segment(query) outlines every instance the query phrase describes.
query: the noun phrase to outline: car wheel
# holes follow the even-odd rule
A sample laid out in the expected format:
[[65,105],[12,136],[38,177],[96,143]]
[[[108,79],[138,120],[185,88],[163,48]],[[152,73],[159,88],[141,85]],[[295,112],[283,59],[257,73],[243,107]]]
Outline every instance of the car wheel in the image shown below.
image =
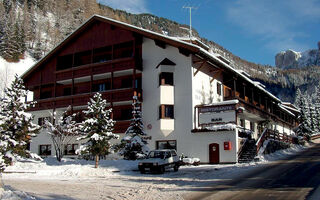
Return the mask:
[[177,172],[179,168],[179,165],[176,164],[174,167],[174,171]]

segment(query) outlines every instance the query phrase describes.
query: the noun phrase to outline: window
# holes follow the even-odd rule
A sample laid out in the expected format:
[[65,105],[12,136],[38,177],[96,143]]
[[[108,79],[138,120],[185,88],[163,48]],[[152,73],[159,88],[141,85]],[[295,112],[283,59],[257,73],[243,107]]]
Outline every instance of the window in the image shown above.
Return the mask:
[[76,155],[75,152],[78,148],[78,144],[69,144],[65,145],[65,153],[64,151],[65,155]]
[[108,47],[97,48],[99,49],[94,49],[93,57],[93,61],[94,63],[105,62],[112,59],[112,46],[106,46]]
[[93,87],[93,91],[96,92],[100,92],[105,91],[111,89],[111,83],[109,82],[104,83],[95,84],[91,87]]
[[156,148],[159,149],[175,149],[176,151],[177,147],[177,143],[176,140],[168,140],[166,141],[156,141]]
[[169,118],[170,119],[174,119],[174,106],[172,105],[160,105],[159,108],[159,119]]
[[63,91],[63,96],[71,95],[71,87],[67,87],[69,88],[64,88]]
[[91,51],[86,51],[84,52],[80,52],[75,54],[74,63],[75,66],[78,66],[87,64],[91,63],[91,53],[92,55]]
[[114,45],[114,59],[123,58],[132,57],[133,55],[133,42],[131,41],[129,42],[127,42],[119,44]]
[[132,86],[132,78],[125,78],[121,80],[121,88],[131,88]]
[[141,77],[137,78],[135,80],[135,88],[142,88],[142,84],[141,81],[142,83]]
[[51,145],[40,145],[39,148],[39,155],[46,156],[50,156],[51,154]]
[[52,91],[44,91],[40,93],[40,99],[42,99],[51,98],[52,96]]
[[254,132],[255,131],[255,127],[254,122],[250,122],[250,130]]
[[159,85],[173,85],[173,73],[169,72],[163,72],[159,74]]
[[222,87],[221,83],[217,83],[217,94],[220,95],[221,95],[221,91]]
[[244,128],[245,128],[245,120],[244,119],[240,119],[240,126]]
[[124,108],[126,109],[121,109],[121,115],[120,119],[123,120],[130,120],[132,117],[132,108]]
[[70,55],[60,56],[57,58],[57,70],[62,70],[67,69],[72,67],[73,61],[73,56],[71,53]]
[[52,122],[52,118],[50,117],[42,117],[38,118],[38,125],[40,126],[44,125],[45,121],[45,120],[49,120],[47,121]]

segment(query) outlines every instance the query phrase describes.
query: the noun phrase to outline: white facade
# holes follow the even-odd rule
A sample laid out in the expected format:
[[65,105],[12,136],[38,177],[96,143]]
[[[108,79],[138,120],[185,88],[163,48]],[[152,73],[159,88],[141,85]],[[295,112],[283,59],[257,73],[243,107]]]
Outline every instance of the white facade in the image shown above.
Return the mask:
[[[143,122],[146,128],[146,132],[151,138],[149,145],[150,149],[154,149],[165,142],[169,142],[174,145],[179,155],[183,154],[186,156],[200,158],[201,163],[207,163],[211,162],[212,156],[212,149],[209,144],[214,144],[218,145],[219,149],[218,163],[236,163],[238,158],[239,143],[238,132],[238,128],[229,130],[211,131],[192,131],[198,128],[199,121],[209,123],[213,118],[220,122],[219,116],[221,119],[221,123],[234,123],[246,129],[253,129],[253,138],[258,139],[258,122],[264,119],[246,111],[238,115],[236,110],[213,113],[203,114],[198,118],[198,113],[194,110],[198,105],[211,104],[223,102],[223,77],[219,72],[213,77],[194,67],[191,55],[187,56],[179,52],[178,48],[166,44],[164,48],[156,45],[154,40],[144,37],[142,45],[142,58],[143,62],[142,81],[143,100],[142,104]],[[49,135],[43,131],[32,141],[31,148],[32,152],[39,153],[39,149],[40,145],[52,145],[51,155],[54,155],[53,145]],[[160,105],[173,106],[174,118],[160,118]],[[173,73],[173,85],[159,85],[159,75],[166,72]],[[278,124],[272,128],[282,133],[292,134],[292,129],[283,125]],[[35,124],[39,117],[47,117],[51,115],[49,109],[40,111],[32,112],[35,116]],[[158,64],[166,58],[175,63],[175,65],[160,65]],[[79,141],[73,140],[69,143],[81,145]],[[61,115],[64,109],[59,109],[56,114]],[[225,144],[230,144],[231,148],[225,148]],[[119,102],[113,105],[122,105]],[[125,102],[122,104],[128,104],[131,102]],[[120,141],[116,139],[115,143]]]
[[[216,84],[219,80],[215,80],[210,84],[210,77],[200,71],[194,76],[195,69],[192,66],[191,56],[187,57],[179,52],[178,48],[167,45],[165,49],[156,46],[153,40],[144,38],[142,55],[144,66],[142,78],[142,87],[144,95],[144,100],[142,105],[143,121],[146,127],[153,127],[145,131],[153,138],[148,142],[151,149],[156,148],[156,141],[176,141],[176,146],[178,154],[183,154],[186,156],[200,158],[201,162],[209,163],[209,144],[214,143],[219,144],[220,160],[221,163],[233,163],[237,162],[237,135],[236,131],[215,132],[203,133],[192,133],[191,130],[194,129],[194,106],[204,103],[209,103],[210,99],[210,94],[209,89],[212,90],[212,102],[222,101],[222,96],[217,94]],[[174,119],[159,119],[158,109],[161,104],[170,104],[174,101]],[[159,72],[174,72],[174,82],[173,86],[159,86]],[[175,66],[159,66],[160,70],[155,67],[165,58],[167,58],[175,63]],[[223,150],[223,144],[228,141],[232,144],[232,150]]]

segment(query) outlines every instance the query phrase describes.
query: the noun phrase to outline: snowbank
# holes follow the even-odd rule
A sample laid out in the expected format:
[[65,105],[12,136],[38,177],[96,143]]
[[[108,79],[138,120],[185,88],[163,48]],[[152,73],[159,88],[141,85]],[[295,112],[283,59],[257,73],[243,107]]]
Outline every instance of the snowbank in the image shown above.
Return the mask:
[[267,154],[263,155],[263,154],[258,156],[260,161],[264,163],[265,162],[273,161],[285,158],[291,155],[293,155],[301,151],[302,151],[311,146],[309,143],[305,143],[307,144],[305,146],[299,145],[293,145],[289,148],[281,150],[279,150],[273,153],[269,154]]
[[138,161],[118,160],[100,160],[98,169],[94,169],[94,161],[81,160],[75,159],[63,158],[62,162],[58,162],[55,158],[47,158],[42,161],[24,162],[18,162],[13,165],[6,168],[5,172],[7,177],[35,178],[39,177],[47,179],[64,178],[85,178],[107,176],[111,176],[115,174],[115,172],[130,172],[138,169]]
[[12,191],[7,189],[5,190],[2,188],[0,188],[0,199],[3,200],[22,200],[20,199],[27,200],[32,200],[37,199],[33,197],[28,195],[24,192],[18,191]]

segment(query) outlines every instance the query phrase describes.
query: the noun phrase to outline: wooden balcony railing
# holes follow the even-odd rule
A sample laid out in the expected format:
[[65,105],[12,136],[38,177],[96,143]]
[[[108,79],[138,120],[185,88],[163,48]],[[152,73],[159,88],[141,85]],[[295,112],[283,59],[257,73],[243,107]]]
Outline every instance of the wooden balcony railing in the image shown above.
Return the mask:
[[125,133],[125,132],[128,128],[130,125],[130,120],[125,120],[127,121],[116,121],[114,129],[114,133]]
[[293,137],[288,135],[284,133],[280,133],[277,131],[273,131],[269,129],[265,128],[263,132],[259,138],[256,143],[257,149],[257,153],[258,153],[260,149],[264,142],[265,141],[269,139],[274,139],[272,140],[283,142],[290,144],[294,143],[293,142]]
[[114,71],[119,71],[136,68],[137,69],[142,70],[141,65],[142,61],[141,60],[130,57],[131,58],[124,58],[98,63],[93,63],[76,67],[73,67],[68,69],[56,71],[56,81],[58,81],[87,76],[92,74],[93,75],[111,72]]
[[[36,107],[30,108],[30,111],[58,108],[64,107],[68,107],[70,105],[74,106],[78,106],[87,105],[87,102],[92,98],[94,93],[87,93],[85,94],[80,94],[76,95],[64,96],[53,98],[35,100],[37,102],[35,106]],[[107,100],[107,102],[132,101],[131,100],[134,95],[139,97],[140,101],[142,101],[142,90],[140,89],[133,88],[130,88],[126,89],[122,89],[112,90],[100,92],[101,93],[103,98]]]

